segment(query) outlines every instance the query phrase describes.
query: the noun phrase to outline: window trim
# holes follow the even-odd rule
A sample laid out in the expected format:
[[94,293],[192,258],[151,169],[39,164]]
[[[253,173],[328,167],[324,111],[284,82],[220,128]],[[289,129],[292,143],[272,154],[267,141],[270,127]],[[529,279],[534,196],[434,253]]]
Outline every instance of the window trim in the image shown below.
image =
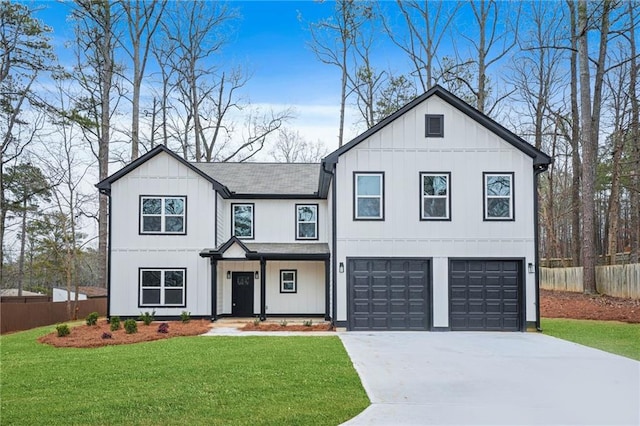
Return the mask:
[[[138,307],[141,308],[147,307],[168,308],[186,308],[187,290],[187,267],[138,267]],[[182,299],[182,304],[163,304],[164,296],[164,291],[167,287],[164,284],[164,273],[168,271],[181,271],[183,274]],[[146,288],[153,288],[151,287],[143,287],[142,282],[142,275],[144,271],[161,271],[160,298],[160,304],[143,304],[143,290]],[[176,289],[179,287],[169,287]]]
[[[239,239],[244,240],[251,240],[255,239],[255,203],[231,203],[231,236],[234,236]],[[235,206],[251,206],[251,235],[247,237],[248,236],[239,236],[235,235]]]
[[[482,186],[483,188],[483,221],[487,221],[491,222],[498,221],[515,221],[515,176],[514,172],[483,172]],[[488,198],[506,198],[506,196],[496,196],[490,197],[487,192],[487,178],[491,176],[509,176],[510,180],[510,191],[509,200],[510,202],[509,217],[488,217]]]
[[[451,172],[434,172],[424,171],[419,173],[419,221],[451,221],[452,216],[451,207]],[[446,198],[446,217],[425,217],[424,213],[424,201],[425,197],[424,192],[424,176],[447,176],[447,193],[446,197],[438,196],[426,196],[426,198]]]
[[[138,235],[187,235],[187,205],[188,201],[186,195],[139,195],[139,200],[138,204],[139,208],[138,221]],[[162,231],[165,226],[164,200],[168,198],[180,198],[184,200],[184,205],[182,217],[183,217],[183,232],[172,232]],[[150,199],[152,198],[157,198],[161,199],[161,230],[160,232],[156,231],[145,232],[143,229],[143,199]],[[176,214],[171,216],[177,216]]]
[[[369,171],[365,172],[355,171],[353,173],[353,221],[385,221],[385,172],[381,171]],[[357,202],[359,197],[357,193],[357,180],[358,176],[362,176],[365,175],[375,175],[380,176],[381,182],[380,181],[381,195],[374,197],[380,199],[380,217],[359,217],[358,215]],[[368,198],[375,198],[372,196],[365,196]]]
[[[281,269],[280,272],[280,293],[283,294],[296,294],[297,292],[297,269]],[[285,280],[283,278],[283,274],[286,273],[293,273],[293,290],[288,290],[284,289],[284,286]],[[287,282],[292,282],[289,280],[285,281]]]
[[[425,114],[425,138],[431,138],[435,137],[444,138],[444,114]],[[431,118],[439,118],[441,126],[439,132],[432,132],[429,124]]]
[[[299,203],[301,204],[295,203],[295,240],[301,240],[305,241],[314,240],[319,240],[319,204],[311,203]],[[299,218],[298,209],[301,207],[315,207],[316,213],[315,222],[299,222]],[[299,231],[299,227],[300,223],[315,223],[315,237],[301,237]]]

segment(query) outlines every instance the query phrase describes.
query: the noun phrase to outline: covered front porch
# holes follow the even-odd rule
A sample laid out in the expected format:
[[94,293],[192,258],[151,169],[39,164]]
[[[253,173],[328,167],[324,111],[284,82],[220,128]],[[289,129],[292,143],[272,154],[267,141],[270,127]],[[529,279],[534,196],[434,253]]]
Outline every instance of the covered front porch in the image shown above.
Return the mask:
[[330,320],[329,249],[327,243],[245,243],[233,237],[217,249],[202,250],[200,257],[209,258],[211,270],[212,321],[226,317],[257,317],[262,321],[272,317],[312,317]]

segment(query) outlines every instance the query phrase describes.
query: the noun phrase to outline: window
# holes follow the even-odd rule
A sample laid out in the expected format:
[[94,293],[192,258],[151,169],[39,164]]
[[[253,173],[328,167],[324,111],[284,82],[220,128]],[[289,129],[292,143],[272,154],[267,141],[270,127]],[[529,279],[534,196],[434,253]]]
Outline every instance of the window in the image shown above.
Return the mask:
[[354,175],[354,219],[359,220],[384,220],[384,173],[378,172],[360,173],[356,172]]
[[484,183],[484,220],[514,220],[514,208],[513,185],[514,177],[513,173],[483,173]]
[[427,172],[420,173],[421,187],[421,220],[450,220],[450,173],[434,173]]
[[280,270],[280,293],[297,293],[297,270]]
[[186,269],[157,269],[140,269],[140,295],[139,306],[172,307],[184,307],[186,298]]
[[232,235],[241,239],[254,239],[254,204],[232,204]]
[[304,205],[296,204],[296,240],[318,240],[318,204]]
[[141,214],[140,225],[140,234],[186,234],[186,196],[140,196],[140,210]]
[[444,115],[426,114],[425,117],[425,137],[444,137]]

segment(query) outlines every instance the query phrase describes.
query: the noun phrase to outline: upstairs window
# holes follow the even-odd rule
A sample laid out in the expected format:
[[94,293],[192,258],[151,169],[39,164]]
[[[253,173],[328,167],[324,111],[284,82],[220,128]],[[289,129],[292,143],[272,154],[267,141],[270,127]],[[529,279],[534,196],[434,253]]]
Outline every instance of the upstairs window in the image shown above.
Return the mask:
[[297,204],[296,207],[296,240],[318,240],[318,204],[303,205]]
[[425,114],[425,137],[444,137],[444,115],[429,114]]
[[140,211],[141,215],[140,222],[140,234],[174,234],[181,235],[186,234],[186,222],[185,218],[186,206],[186,196],[140,196]]
[[254,204],[232,204],[232,235],[240,239],[254,239]]
[[426,172],[420,173],[421,185],[421,220],[450,220],[450,173],[437,173]]
[[384,173],[380,172],[356,172],[354,175],[354,220],[384,220]]
[[139,285],[140,289],[139,302],[139,306],[172,307],[185,307],[186,283],[185,277],[186,273],[186,269],[150,269],[140,269]]
[[514,220],[514,193],[513,189],[514,173],[483,173],[484,185],[484,220]]

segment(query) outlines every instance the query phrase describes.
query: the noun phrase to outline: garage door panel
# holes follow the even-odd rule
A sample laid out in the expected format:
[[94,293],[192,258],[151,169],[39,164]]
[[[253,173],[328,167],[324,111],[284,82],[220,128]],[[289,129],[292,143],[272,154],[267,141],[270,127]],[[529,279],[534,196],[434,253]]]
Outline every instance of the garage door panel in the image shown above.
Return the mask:
[[450,326],[451,330],[520,330],[522,325],[521,312],[522,306],[521,261],[509,260],[473,259],[471,260],[451,260],[449,264],[450,268],[449,288],[450,296],[449,304]]
[[[430,264],[429,260],[411,259],[358,259],[348,259],[349,317],[349,328],[353,330],[428,330],[430,313],[429,294]],[[363,309],[365,300],[368,309]]]

